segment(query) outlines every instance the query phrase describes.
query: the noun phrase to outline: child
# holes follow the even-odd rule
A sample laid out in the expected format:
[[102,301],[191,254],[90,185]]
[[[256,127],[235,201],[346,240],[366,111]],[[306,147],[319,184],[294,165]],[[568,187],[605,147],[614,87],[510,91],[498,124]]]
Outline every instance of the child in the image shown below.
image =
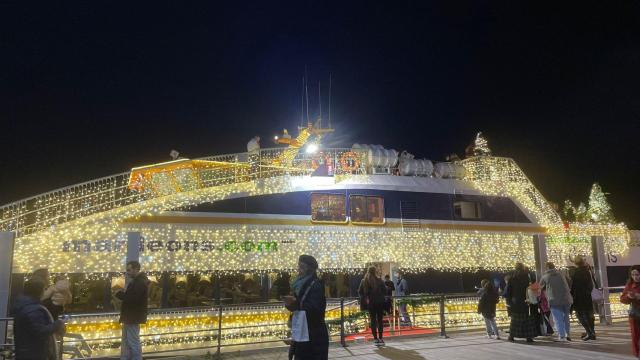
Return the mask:
[[485,321],[487,334],[487,338],[492,338],[493,334],[498,341],[500,338],[499,331],[495,320],[496,312],[496,305],[499,301],[499,294],[492,282],[486,279],[481,281],[481,288],[478,293],[480,297],[478,305],[478,313],[482,314]]
[[554,334],[553,327],[551,320],[551,312],[547,297],[543,289],[540,294],[538,303],[540,308],[540,311],[543,317],[543,322],[546,326],[546,335],[550,336]]

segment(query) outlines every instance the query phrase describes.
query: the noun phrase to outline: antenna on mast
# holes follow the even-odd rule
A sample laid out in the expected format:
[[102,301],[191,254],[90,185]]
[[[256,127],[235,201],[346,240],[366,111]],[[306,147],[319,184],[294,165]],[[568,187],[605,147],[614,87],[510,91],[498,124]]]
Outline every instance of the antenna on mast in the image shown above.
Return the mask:
[[307,123],[309,123],[309,109],[308,90],[308,82],[306,64],[305,66],[305,88],[306,106],[306,115]]
[[322,128],[322,111],[321,92],[321,84],[319,80],[318,87],[319,105],[319,113],[318,128]]
[[302,128],[304,124],[304,95],[305,81],[305,77],[303,74],[302,81],[301,100],[301,117],[300,124],[299,128]]
[[332,128],[331,119],[331,87],[332,83],[331,74],[330,72],[329,83],[329,105],[328,113],[329,111],[328,120],[328,128],[330,129]]

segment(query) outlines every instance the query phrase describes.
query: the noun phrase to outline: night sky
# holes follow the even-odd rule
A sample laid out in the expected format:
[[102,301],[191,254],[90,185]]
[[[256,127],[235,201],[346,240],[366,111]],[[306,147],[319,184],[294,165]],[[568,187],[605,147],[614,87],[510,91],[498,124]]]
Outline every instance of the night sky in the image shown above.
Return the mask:
[[135,166],[167,160],[170,149],[178,149],[183,157],[194,157],[246,151],[246,143],[254,134],[262,135],[264,148],[272,145],[267,141],[284,128],[293,131],[300,120],[301,80],[307,66],[311,116],[316,117],[318,108],[318,80],[323,88],[323,113],[328,107],[328,78],[332,76],[332,117],[336,131],[326,144],[350,147],[354,142],[379,144],[438,161],[453,152],[461,155],[478,130],[484,132],[495,155],[513,157],[549,201],[586,201],[591,184],[597,180],[608,194],[616,216],[633,228],[640,228],[638,140],[640,133],[640,0],[587,2],[453,1],[378,2],[264,1],[229,7],[213,2],[65,2],[54,5],[49,2],[10,1],[0,3],[0,104],[1,138],[0,204],[87,180],[122,172]]

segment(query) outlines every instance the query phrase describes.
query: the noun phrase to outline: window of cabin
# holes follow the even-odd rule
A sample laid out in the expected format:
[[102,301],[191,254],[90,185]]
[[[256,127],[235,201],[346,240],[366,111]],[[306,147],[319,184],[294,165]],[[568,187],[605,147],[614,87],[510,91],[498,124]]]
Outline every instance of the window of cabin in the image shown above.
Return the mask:
[[350,195],[350,217],[352,223],[383,224],[385,219],[384,216],[384,202],[383,197],[377,196]]
[[314,222],[335,222],[344,223],[347,221],[346,216],[346,199],[345,195],[337,194],[333,194],[311,193],[311,220]]
[[481,219],[482,216],[481,205],[479,202],[464,201],[455,201],[454,204],[454,212],[457,219]]

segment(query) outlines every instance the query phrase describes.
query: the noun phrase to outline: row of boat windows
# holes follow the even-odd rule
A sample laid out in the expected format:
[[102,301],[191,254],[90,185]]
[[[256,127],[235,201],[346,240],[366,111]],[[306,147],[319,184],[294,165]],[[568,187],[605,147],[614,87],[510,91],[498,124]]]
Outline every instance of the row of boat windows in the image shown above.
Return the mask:
[[[347,210],[350,221],[355,224],[384,224],[385,220],[384,200],[382,196],[360,195],[349,195],[349,206],[347,207],[347,197],[342,194],[311,193],[311,216],[312,222],[339,223],[348,223]],[[482,219],[482,207],[479,202],[465,201],[455,201],[453,208],[455,218],[460,219]]]

